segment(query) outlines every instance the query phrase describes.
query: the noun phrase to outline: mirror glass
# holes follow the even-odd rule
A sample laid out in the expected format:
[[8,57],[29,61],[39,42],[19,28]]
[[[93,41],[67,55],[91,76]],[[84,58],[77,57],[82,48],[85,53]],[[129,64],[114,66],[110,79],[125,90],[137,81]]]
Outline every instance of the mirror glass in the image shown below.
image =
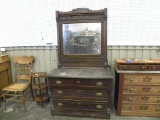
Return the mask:
[[101,54],[101,23],[76,23],[72,24],[63,24],[63,33],[62,31],[63,37],[63,46],[64,54],[68,55],[71,54],[86,55],[84,54],[94,55]]

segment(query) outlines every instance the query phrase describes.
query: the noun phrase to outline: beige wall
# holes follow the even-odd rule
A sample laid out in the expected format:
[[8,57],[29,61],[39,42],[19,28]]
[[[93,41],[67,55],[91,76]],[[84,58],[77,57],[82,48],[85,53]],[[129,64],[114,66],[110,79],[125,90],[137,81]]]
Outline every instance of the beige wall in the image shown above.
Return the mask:
[[[21,56],[22,55],[29,55],[27,56],[33,55],[35,58],[34,67],[33,71],[45,71],[48,73],[53,69],[57,67],[58,59],[58,51],[57,53],[58,48],[54,46],[40,46],[36,47],[7,47],[5,52],[2,53],[2,51],[0,54],[8,54],[11,60],[12,73],[14,73],[14,68],[12,58],[15,55]],[[108,46],[108,64],[111,65],[113,71],[114,65],[114,60],[118,58],[127,58],[125,57],[133,58],[146,59],[155,58],[159,58],[160,56],[160,46]],[[14,78],[14,74],[12,74],[12,78]]]

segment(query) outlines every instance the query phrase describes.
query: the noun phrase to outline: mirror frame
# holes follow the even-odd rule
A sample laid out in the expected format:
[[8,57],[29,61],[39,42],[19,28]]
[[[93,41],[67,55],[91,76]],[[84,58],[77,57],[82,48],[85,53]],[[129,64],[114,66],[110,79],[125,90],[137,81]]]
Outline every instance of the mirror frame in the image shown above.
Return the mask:
[[[87,8],[79,8],[75,9],[71,10],[73,11],[66,12],[56,11],[57,30],[58,49],[58,57],[59,61],[58,66],[60,68],[69,68],[94,67],[102,67],[106,68],[107,66],[107,8],[100,10],[90,10]],[[64,54],[63,37],[63,24],[75,24],[78,23],[101,23],[101,54]]]

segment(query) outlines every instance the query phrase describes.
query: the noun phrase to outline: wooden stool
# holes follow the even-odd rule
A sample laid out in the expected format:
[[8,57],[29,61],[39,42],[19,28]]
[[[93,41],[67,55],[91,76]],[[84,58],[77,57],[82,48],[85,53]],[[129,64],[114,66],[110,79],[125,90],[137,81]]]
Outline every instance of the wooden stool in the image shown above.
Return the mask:
[[[43,107],[43,106],[42,102],[46,100],[48,100],[49,103],[48,85],[47,82],[47,78],[46,77],[47,73],[45,72],[34,72],[36,73],[32,74],[33,86],[33,88],[35,91],[36,96],[34,96],[34,100],[37,102],[40,102],[42,107]],[[44,81],[46,82],[41,82],[42,79],[46,80]],[[46,92],[43,91],[46,90]]]

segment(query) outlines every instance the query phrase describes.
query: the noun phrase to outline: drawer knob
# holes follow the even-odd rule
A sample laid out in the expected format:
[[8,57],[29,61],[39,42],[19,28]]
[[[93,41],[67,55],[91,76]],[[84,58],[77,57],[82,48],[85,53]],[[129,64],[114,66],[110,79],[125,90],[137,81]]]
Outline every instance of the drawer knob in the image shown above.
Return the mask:
[[160,111],[160,107],[159,106],[156,110],[156,111]]
[[102,109],[102,105],[96,105],[97,110],[98,109]]
[[57,106],[59,107],[63,107],[63,103],[58,103]]
[[132,101],[132,97],[129,97],[129,101]]
[[101,82],[97,82],[96,85],[98,86],[102,86],[104,84]]
[[141,69],[144,69],[146,67],[141,67]]
[[134,78],[131,78],[130,81],[134,81]]
[[62,81],[56,81],[57,86],[58,85],[62,84]]
[[129,91],[132,92],[133,92],[133,88],[130,88]]
[[78,85],[80,82],[78,79],[77,81]]
[[57,92],[58,96],[59,95],[63,94],[63,91],[59,90]]
[[101,97],[103,94],[100,92],[96,93],[97,98],[98,97]]

